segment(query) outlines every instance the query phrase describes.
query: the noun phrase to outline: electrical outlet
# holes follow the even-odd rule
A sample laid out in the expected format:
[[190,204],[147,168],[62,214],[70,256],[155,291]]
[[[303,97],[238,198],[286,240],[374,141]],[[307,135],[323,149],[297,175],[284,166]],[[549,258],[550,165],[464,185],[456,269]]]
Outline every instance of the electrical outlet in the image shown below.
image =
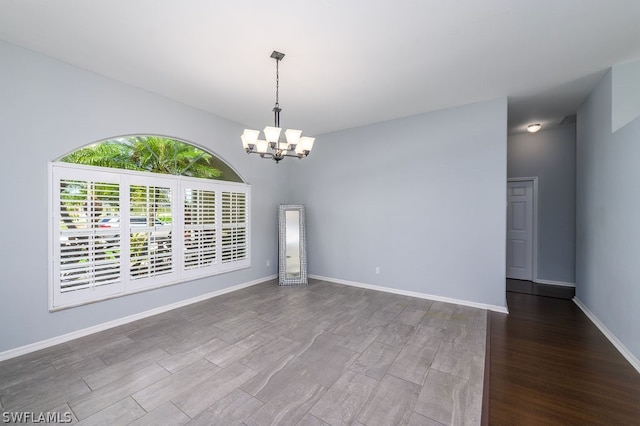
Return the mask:
[[266,267],[270,267],[270,260],[266,260]]
[[376,267],[375,269],[375,273],[378,274],[380,274],[380,267]]

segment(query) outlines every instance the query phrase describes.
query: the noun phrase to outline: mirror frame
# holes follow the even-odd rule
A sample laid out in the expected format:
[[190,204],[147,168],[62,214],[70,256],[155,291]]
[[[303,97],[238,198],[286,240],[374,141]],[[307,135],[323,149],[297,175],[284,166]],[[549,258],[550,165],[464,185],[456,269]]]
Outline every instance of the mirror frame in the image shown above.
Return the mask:
[[[305,218],[305,205],[279,205],[279,268],[278,272],[279,278],[279,285],[283,286],[300,285],[304,285],[308,284],[307,273],[306,231]],[[286,278],[286,211],[299,211],[299,230],[300,276],[295,278]]]

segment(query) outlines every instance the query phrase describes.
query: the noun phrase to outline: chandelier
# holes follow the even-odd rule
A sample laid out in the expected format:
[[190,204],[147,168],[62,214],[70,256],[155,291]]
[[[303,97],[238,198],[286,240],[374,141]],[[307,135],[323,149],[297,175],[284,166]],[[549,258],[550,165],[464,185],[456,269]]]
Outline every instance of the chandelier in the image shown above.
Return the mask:
[[248,154],[259,154],[261,158],[272,158],[277,163],[285,157],[292,157],[303,158],[309,155],[314,144],[315,138],[307,137],[301,137],[302,131],[300,130],[289,129],[285,130],[285,140],[281,142],[280,137],[281,132],[280,123],[280,113],[282,109],[279,106],[279,63],[285,55],[277,51],[273,51],[270,57],[276,60],[276,88],[275,105],[273,109],[274,115],[274,126],[266,126],[263,131],[265,136],[264,140],[259,140],[260,130],[245,129],[241,137],[242,143],[245,150]]

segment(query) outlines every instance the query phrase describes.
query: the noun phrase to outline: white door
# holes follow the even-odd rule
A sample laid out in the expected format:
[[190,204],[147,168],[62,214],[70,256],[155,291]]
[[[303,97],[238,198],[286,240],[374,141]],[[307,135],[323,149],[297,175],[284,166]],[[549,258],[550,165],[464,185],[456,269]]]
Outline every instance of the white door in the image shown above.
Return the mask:
[[533,213],[534,209],[533,184],[533,180],[525,180],[521,181],[508,181],[507,186],[507,262],[506,274],[507,278],[529,280],[533,280]]

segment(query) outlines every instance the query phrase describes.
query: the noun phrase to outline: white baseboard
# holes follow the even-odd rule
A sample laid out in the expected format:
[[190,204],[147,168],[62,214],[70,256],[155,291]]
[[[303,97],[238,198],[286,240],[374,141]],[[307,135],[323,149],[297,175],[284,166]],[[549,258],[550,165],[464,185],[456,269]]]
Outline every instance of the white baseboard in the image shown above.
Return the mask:
[[236,285],[212,292],[142,312],[86,328],[62,335],[9,350],[0,353],[0,361],[2,361],[36,351],[95,333],[151,316],[159,314],[228,293],[262,283],[277,278],[277,274]]
[[560,286],[567,287],[571,287],[575,288],[576,287],[575,283],[565,282],[561,281],[557,281],[541,279],[535,279],[534,282],[536,283],[543,284]]
[[407,296],[449,303],[461,305],[503,313],[508,313],[508,309],[504,307],[451,298],[433,295],[422,293],[403,290],[380,286],[350,281],[311,274],[307,277],[330,282],[340,284],[368,289],[378,291]]
[[626,348],[626,347],[603,323],[598,319],[596,315],[589,310],[577,297],[573,297],[574,302],[607,338],[633,367],[640,373],[640,360]]

